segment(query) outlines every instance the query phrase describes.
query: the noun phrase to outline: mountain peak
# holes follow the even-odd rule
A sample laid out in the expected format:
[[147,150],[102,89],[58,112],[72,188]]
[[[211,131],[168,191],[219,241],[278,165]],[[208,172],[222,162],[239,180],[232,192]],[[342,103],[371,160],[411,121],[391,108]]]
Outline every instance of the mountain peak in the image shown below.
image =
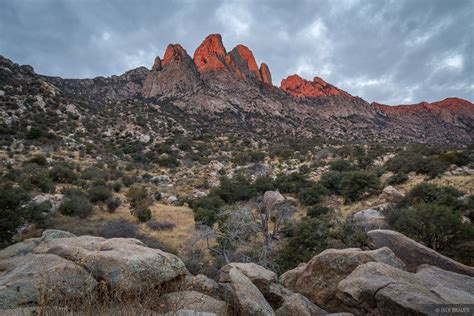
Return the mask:
[[224,47],[222,42],[222,38],[220,34],[211,34],[206,37],[196,50],[194,54],[194,61],[198,70],[200,73],[208,71],[223,69],[225,68],[225,61],[226,51]]
[[165,67],[169,62],[174,61],[180,61],[186,59],[186,57],[190,57],[189,56],[184,48],[179,44],[169,44],[166,49],[165,54],[162,61],[162,67]]
[[298,75],[294,74],[289,76],[281,81],[280,89],[294,96],[301,97],[310,97],[329,96],[340,95],[347,96],[351,96],[350,94],[326,82],[322,79],[320,77],[316,77],[311,81],[304,79]]
[[270,71],[266,63],[262,63],[259,70],[261,77],[263,83],[270,85],[272,85],[272,79]]
[[226,62],[229,66],[239,77],[244,78],[249,77],[254,78],[261,81],[261,78],[257,63],[251,50],[247,47],[243,45],[237,45],[226,57]]

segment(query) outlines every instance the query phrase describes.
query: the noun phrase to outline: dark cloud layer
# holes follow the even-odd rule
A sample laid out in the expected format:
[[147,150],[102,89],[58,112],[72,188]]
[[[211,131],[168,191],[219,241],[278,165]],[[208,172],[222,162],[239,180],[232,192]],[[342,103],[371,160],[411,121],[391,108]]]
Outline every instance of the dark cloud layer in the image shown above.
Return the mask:
[[245,44],[253,50],[258,62],[266,62],[269,66],[276,84],[289,74],[297,73],[306,78],[317,76],[369,101],[377,101],[393,104],[440,100],[453,95],[474,101],[474,0],[344,0],[232,1],[204,0],[200,1],[102,0],[0,0],[0,54],[22,64],[31,64],[38,73],[79,78],[116,74],[143,65],[150,67],[156,55],[163,56],[167,43],[181,43],[190,55],[208,33],[221,33],[227,50],[240,43]]

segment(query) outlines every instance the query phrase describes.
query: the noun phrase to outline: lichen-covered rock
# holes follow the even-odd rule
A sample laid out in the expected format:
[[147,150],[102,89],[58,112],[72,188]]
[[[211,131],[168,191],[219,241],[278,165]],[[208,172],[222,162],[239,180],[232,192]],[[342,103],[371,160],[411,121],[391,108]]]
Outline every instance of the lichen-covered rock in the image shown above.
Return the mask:
[[387,230],[382,230],[378,229],[369,231],[367,234],[369,238],[369,247],[374,248],[389,247],[397,257],[401,259],[405,264],[408,271],[414,272],[420,265],[427,264],[438,267],[444,270],[465,274],[470,276],[474,276],[474,268],[465,265],[443,255],[413,240],[398,232]]
[[0,260],[16,256],[25,255],[31,253],[35,247],[41,243],[42,241],[62,238],[77,237],[73,234],[65,231],[52,229],[49,229],[44,231],[41,237],[28,239],[22,242],[16,243],[4,249],[0,250]]
[[287,298],[282,305],[276,312],[276,316],[307,316],[326,315],[328,312],[320,308],[314,304],[301,294],[296,293]]
[[386,202],[392,203],[396,203],[400,202],[403,198],[404,194],[399,191],[392,186],[388,186],[383,189],[383,190],[379,197],[379,200]]
[[434,305],[447,304],[472,304],[474,300],[474,278],[430,266],[422,266],[417,273],[410,273],[380,262],[370,262],[359,266],[346,278],[339,283],[337,295],[347,308],[357,315],[367,314],[380,315],[422,315],[434,313]]
[[226,282],[220,283],[222,295],[229,301],[235,310],[242,315],[274,315],[274,311],[265,299],[263,295],[253,283],[237,268],[231,268],[228,272],[226,279]]
[[95,279],[105,280],[109,286],[117,290],[128,291],[138,291],[168,282],[187,273],[186,269],[183,263],[178,257],[160,250],[146,247],[141,241],[130,238],[121,238],[105,239],[100,237],[86,236],[48,240],[44,241],[34,248],[33,252],[39,254],[54,254],[71,261],[84,268],[92,274]]
[[175,292],[163,295],[160,300],[160,305],[163,312],[166,312],[182,310],[191,310],[197,312],[212,313],[218,316],[224,316],[228,315],[227,305],[224,301],[218,300],[205,294],[194,291],[181,291],[179,292]]
[[[400,269],[404,269],[404,264],[394,254],[389,248],[383,248],[373,251],[363,251],[357,248],[341,249],[329,249],[322,252],[311,259],[303,269],[299,268],[290,282],[282,283],[294,292],[302,294],[315,304],[326,310],[336,312],[340,302],[336,296],[337,288],[338,283],[353,271],[358,266],[368,262],[382,262]],[[285,276],[284,279],[289,279]]]
[[27,254],[0,260],[0,271],[2,271],[0,278],[0,309],[13,308],[29,304],[42,303],[58,303],[64,300],[73,300],[90,295],[96,290],[97,282],[86,270],[70,261],[53,254]]

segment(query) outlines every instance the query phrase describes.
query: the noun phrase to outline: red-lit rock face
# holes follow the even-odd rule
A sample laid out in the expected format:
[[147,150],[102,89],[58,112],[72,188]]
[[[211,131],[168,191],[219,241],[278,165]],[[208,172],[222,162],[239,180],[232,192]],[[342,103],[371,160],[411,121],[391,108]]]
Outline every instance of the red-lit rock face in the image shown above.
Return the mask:
[[437,112],[447,110],[462,112],[467,115],[467,114],[474,115],[474,104],[466,100],[458,98],[448,98],[443,100],[431,103],[426,102],[422,102],[417,104],[399,105],[391,106],[375,102],[372,103],[372,105],[387,114],[397,116],[401,115],[414,114],[424,111]]
[[164,67],[169,63],[172,61],[181,61],[185,59],[188,56],[187,53],[181,45],[177,44],[169,44],[165,52],[165,54],[162,61],[162,67]]
[[267,65],[268,64],[262,63],[260,67],[260,72],[261,78],[263,83],[270,85],[272,85],[272,79],[270,71]]
[[194,62],[199,72],[201,73],[209,71],[213,71],[223,69],[226,67],[225,64],[226,51],[222,43],[222,37],[218,34],[211,34],[205,38],[205,39],[201,44],[196,50],[194,54]]
[[248,72],[252,74],[253,74],[253,76],[259,80],[261,80],[261,79],[257,63],[256,62],[252,52],[249,48],[243,45],[237,45],[232,51],[231,53],[235,53],[238,57],[239,56],[243,63],[244,68],[244,72]]
[[154,61],[154,63],[152,67],[152,70],[159,71],[162,69],[162,65],[161,60],[159,56],[157,56]]
[[315,77],[312,82],[304,79],[299,76],[295,74],[288,77],[282,80],[280,87],[283,90],[294,96],[303,97],[311,97],[328,96],[337,95],[352,96],[344,91],[339,89],[334,86],[327,83],[319,77]]

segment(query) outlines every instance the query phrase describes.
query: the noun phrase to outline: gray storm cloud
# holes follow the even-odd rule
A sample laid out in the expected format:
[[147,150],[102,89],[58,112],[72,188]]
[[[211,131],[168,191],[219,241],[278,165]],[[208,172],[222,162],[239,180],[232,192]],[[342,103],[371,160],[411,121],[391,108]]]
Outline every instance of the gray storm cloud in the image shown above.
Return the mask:
[[358,95],[367,100],[393,104],[433,101],[454,96],[474,101],[474,0],[391,0],[247,1],[188,1],[40,0],[20,1],[0,0],[0,54],[19,63],[32,65],[38,73],[73,78],[82,78],[118,74],[142,65],[150,67],[156,55],[163,56],[167,43],[181,43],[191,55],[205,36],[211,33],[221,33],[227,50],[241,43],[252,49],[259,63],[264,61],[269,65],[275,83],[295,72],[308,79],[319,76],[354,95]]

